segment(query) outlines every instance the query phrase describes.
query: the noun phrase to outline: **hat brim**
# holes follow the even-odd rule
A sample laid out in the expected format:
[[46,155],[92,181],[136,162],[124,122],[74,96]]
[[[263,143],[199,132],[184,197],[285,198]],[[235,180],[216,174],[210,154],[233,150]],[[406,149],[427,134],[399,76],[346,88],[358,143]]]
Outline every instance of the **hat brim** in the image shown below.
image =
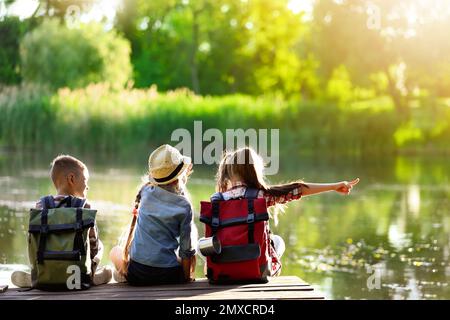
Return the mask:
[[149,176],[149,182],[156,185],[166,185],[171,183],[178,179],[178,177],[186,171],[192,163],[192,162],[191,158],[187,156],[183,156],[182,158],[183,162],[183,166],[176,176],[169,180],[162,182],[158,182],[153,179],[153,177]]

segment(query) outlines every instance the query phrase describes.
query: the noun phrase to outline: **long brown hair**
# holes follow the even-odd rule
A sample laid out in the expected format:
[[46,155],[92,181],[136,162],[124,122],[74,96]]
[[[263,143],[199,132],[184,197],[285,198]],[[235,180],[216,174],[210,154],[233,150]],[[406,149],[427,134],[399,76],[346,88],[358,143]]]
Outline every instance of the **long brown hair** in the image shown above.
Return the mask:
[[[244,147],[232,152],[225,152],[219,166],[216,178],[216,191],[223,192],[227,191],[229,185],[233,180],[237,180],[246,184],[247,187],[259,189],[273,196],[281,196],[286,195],[293,190],[300,187],[309,187],[300,180],[284,184],[272,185],[268,185],[263,174],[264,164],[262,157],[257,154],[251,147]],[[277,217],[278,213],[283,211],[283,206],[277,204],[273,213],[275,224],[278,222]]]

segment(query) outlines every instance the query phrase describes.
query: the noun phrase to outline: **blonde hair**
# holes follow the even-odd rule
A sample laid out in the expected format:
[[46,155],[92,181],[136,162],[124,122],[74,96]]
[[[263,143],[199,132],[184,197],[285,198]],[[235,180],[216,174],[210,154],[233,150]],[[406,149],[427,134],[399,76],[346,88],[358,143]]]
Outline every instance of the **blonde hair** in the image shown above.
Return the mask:
[[52,160],[51,164],[50,175],[53,182],[55,186],[61,176],[66,175],[72,173],[78,176],[85,170],[87,170],[87,166],[83,162],[76,158],[72,156],[68,155],[59,155]]

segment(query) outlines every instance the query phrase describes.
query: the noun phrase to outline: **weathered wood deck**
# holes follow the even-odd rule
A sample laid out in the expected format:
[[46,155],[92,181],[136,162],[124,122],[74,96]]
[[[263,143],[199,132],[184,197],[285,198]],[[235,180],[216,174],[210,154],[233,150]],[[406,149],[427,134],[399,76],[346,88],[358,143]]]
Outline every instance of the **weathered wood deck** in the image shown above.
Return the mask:
[[87,300],[107,299],[134,300],[153,300],[157,299],[166,300],[209,300],[248,299],[252,300],[265,299],[291,299],[295,300],[312,299],[324,299],[324,296],[307,283],[295,276],[284,276],[273,278],[266,284],[228,285],[210,285],[206,279],[198,279],[192,283],[181,285],[173,285],[138,287],[133,287],[126,284],[113,283],[94,287],[86,291],[72,292],[48,292],[36,290],[21,292],[16,288],[10,288],[4,293],[0,293],[0,300]]

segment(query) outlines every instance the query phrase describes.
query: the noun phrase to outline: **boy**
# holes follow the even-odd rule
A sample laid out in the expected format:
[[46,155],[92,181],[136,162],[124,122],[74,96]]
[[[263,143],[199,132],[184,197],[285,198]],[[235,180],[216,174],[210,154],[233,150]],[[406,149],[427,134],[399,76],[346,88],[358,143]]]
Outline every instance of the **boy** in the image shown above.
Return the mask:
[[[67,155],[60,155],[52,161],[50,174],[57,194],[54,198],[56,206],[68,196],[72,196],[80,198],[86,198],[88,187],[89,172],[85,164],[74,157]],[[112,274],[111,268],[107,266],[97,269],[103,253],[103,247],[102,243],[99,239],[97,226],[96,225],[89,229],[90,254],[92,262],[91,266],[92,284],[97,285],[107,283],[111,280]],[[15,271],[11,276],[11,282],[18,287],[31,287],[31,274],[23,271]],[[36,209],[42,209],[43,205],[40,200],[36,204]],[[90,208],[90,205],[86,203],[84,208]]]

